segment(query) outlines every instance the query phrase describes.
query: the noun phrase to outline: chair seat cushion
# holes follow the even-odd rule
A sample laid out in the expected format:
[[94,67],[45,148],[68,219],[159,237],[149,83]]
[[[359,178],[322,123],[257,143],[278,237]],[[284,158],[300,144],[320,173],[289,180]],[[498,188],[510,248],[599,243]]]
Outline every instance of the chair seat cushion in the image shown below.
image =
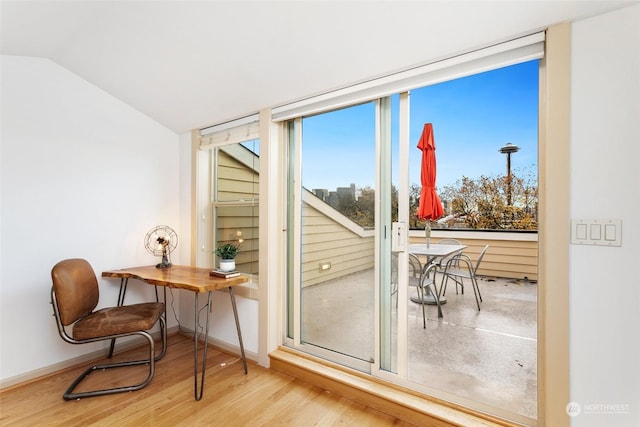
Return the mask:
[[152,328],[158,320],[165,308],[163,303],[142,303],[138,304],[106,308],[98,310],[81,319],[73,325],[73,337],[78,340],[82,340],[148,330]]

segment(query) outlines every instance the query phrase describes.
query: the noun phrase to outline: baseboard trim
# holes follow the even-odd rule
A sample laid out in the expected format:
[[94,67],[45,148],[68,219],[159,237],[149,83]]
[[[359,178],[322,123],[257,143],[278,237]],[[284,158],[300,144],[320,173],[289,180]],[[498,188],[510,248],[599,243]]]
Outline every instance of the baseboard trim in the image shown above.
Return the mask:
[[451,404],[386,382],[358,372],[285,347],[280,347],[270,354],[270,368],[303,380],[409,423],[437,427],[460,426],[518,426],[516,424]]
[[[101,349],[57,363],[5,379],[0,380],[0,390],[3,390],[28,383],[35,380],[41,379],[45,377],[57,374],[62,371],[91,361],[100,359],[105,357],[105,349]],[[118,342],[116,349],[118,351],[128,350],[139,346],[145,343],[144,338],[138,337],[122,342]],[[167,336],[178,333],[178,326],[167,328]],[[161,340],[160,331],[155,331],[151,333],[155,340]]]
[[[5,379],[0,380],[0,391],[25,384],[49,376],[57,374],[64,370],[76,367],[78,365],[100,359],[105,357],[105,349],[101,349],[54,364]],[[208,345],[227,353],[234,354],[239,356],[241,352],[239,346],[233,345],[219,339],[208,337],[207,341]],[[139,346],[145,344],[144,338],[133,338],[124,342],[118,343],[116,349],[118,352],[128,350]],[[179,333],[184,335],[192,339],[194,331],[176,326],[167,329],[167,336]],[[245,355],[248,360],[257,361],[259,356],[254,352],[245,350]],[[151,333],[155,340],[161,339],[159,330]]]
[[[241,354],[239,345],[235,345],[219,339],[209,336],[207,338],[207,344],[224,352],[240,356]],[[252,351],[248,351],[245,347],[245,355],[248,360],[256,361],[257,363],[258,358],[258,354]],[[193,339],[193,329],[181,327],[180,329],[180,333]]]

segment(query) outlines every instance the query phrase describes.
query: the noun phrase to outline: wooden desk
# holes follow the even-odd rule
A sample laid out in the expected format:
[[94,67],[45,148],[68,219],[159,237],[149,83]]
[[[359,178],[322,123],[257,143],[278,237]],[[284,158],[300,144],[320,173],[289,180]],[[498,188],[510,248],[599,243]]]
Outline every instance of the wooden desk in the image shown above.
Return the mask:
[[[136,267],[102,272],[102,278],[121,278],[120,290],[118,305],[123,305],[129,278],[137,279],[151,285],[178,289],[182,289],[194,292],[194,314],[195,318],[193,335],[194,339],[194,396],[197,401],[201,400],[203,394],[207,352],[207,341],[210,321],[211,295],[212,291],[228,288],[231,300],[245,374],[248,372],[233,287],[249,281],[245,275],[227,279],[209,276],[210,269],[174,265],[167,268],[157,268],[153,266]],[[199,335],[198,331],[199,313],[204,308],[206,313],[206,321],[204,329],[204,342],[200,383],[198,386],[198,349]],[[207,303],[199,309],[198,295],[207,292]],[[166,309],[166,290],[165,292],[165,311]]]

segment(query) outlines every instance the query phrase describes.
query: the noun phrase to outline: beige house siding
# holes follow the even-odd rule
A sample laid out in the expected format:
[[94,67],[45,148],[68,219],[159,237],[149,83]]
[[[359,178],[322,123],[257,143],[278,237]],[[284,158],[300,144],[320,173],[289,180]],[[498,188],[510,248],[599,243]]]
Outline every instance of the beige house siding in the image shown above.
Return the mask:
[[[306,190],[303,193],[302,224],[302,286],[309,286],[374,268],[374,233],[359,226]],[[218,199],[222,201],[243,200],[242,204],[227,205],[217,205],[218,212],[216,228],[221,240],[237,240],[239,231],[243,240],[240,253],[236,261],[240,270],[258,274],[258,192],[259,170],[255,168],[256,163],[254,153],[237,146],[220,151],[217,170]],[[534,280],[538,280],[538,239],[535,233],[482,232],[434,230],[432,236],[433,244],[443,238],[455,238],[467,246],[465,252],[475,261],[485,244],[489,246],[479,270],[479,275]],[[424,243],[423,231],[410,231],[410,243]],[[322,264],[331,266],[323,271]]]
[[253,153],[243,148],[233,147],[224,147],[219,149],[217,169],[216,172],[218,178],[217,185],[217,200],[221,201],[234,200],[255,200],[257,204],[259,193],[259,170],[257,169],[259,162],[258,157]]
[[[374,267],[374,235],[372,230],[364,230],[311,194],[307,192],[303,209],[303,256],[302,268],[303,286],[307,286],[366,270]],[[468,247],[464,252],[476,261],[484,245],[490,245],[478,270],[479,275],[538,281],[538,241],[536,233],[471,232],[473,231],[458,232],[434,230],[432,241],[434,243],[443,238],[455,238]],[[423,243],[424,239],[422,231],[410,231],[409,243]],[[319,266],[328,263],[332,264],[330,269],[322,271]]]
[[219,149],[216,173],[217,177],[217,200],[223,203],[214,203],[213,207],[216,211],[216,231],[219,241],[235,241],[241,238],[240,251],[236,259],[236,268],[245,273],[258,274],[259,220],[258,190],[259,186],[259,171],[256,167],[258,160],[256,155],[238,145],[230,146]]
[[[538,247],[537,234],[510,233],[476,232],[467,231],[463,233],[443,231],[434,231],[432,241],[434,243],[443,238],[455,238],[468,247],[464,252],[475,262],[484,246],[489,245],[478,271],[479,275],[522,279],[526,278],[533,281],[538,279]],[[423,232],[411,232],[416,235],[410,236],[410,243],[424,243],[424,237],[417,237]]]
[[[373,231],[361,228],[312,194],[305,191],[302,212],[302,286],[309,286],[374,268],[374,236]],[[330,269],[321,270],[320,265],[330,263]]]

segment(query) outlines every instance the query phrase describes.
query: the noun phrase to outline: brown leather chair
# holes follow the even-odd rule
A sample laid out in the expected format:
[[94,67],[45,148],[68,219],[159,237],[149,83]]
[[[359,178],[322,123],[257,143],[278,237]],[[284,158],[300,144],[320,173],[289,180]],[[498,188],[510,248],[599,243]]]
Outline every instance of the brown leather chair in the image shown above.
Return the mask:
[[[95,310],[99,299],[98,284],[95,273],[89,263],[83,259],[67,259],[56,264],[51,271],[52,281],[51,299],[59,333],[63,340],[72,344],[81,344],[136,335],[144,337],[149,345],[149,359],[129,361],[91,366],[78,377],[64,393],[63,398],[69,400],[138,390],[149,384],[155,373],[155,362],[165,354],[166,346],[165,304],[158,302],[118,306]],[[87,375],[96,370],[133,366],[148,364],[149,372],[145,380],[138,384],[113,388],[73,393],[74,389]],[[153,337],[147,332],[159,322],[163,348],[159,356],[155,357],[155,345]]]

